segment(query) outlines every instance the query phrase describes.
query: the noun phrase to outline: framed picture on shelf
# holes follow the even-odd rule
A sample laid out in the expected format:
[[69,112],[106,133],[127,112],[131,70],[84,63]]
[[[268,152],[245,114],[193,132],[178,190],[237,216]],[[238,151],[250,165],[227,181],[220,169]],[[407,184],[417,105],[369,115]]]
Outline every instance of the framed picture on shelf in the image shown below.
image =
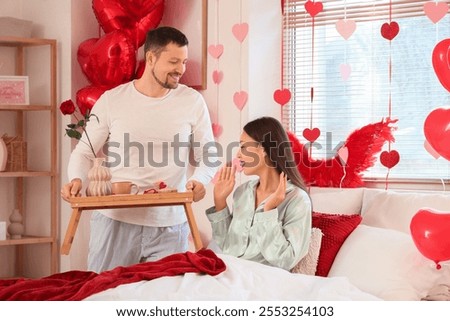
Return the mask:
[[29,81],[28,76],[11,76],[0,76],[0,104],[7,105],[25,105],[29,104]]

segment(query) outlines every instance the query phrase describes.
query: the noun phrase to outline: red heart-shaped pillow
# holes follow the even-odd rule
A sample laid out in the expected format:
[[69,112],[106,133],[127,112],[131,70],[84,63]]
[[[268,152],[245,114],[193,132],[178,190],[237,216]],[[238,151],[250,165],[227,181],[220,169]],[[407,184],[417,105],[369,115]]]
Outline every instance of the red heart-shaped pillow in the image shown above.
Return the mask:
[[126,34],[120,31],[115,31],[104,35],[102,38],[96,38],[88,39],[80,44],[77,53],[77,58],[83,72],[91,83],[95,86],[109,89],[126,82],[130,80],[134,74],[136,65],[136,52],[135,48],[130,42]]
[[127,34],[133,44],[138,48],[144,43],[147,31],[158,26],[162,18],[164,9],[164,0],[93,0],[92,5],[94,13],[102,29],[107,33],[117,30],[121,30]]

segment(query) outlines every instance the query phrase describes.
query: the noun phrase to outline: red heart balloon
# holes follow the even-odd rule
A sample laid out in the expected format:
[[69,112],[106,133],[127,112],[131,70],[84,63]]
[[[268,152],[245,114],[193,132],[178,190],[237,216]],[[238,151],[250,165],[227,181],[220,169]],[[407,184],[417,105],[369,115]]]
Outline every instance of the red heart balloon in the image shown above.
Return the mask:
[[400,30],[398,23],[394,21],[393,21],[389,23],[384,23],[381,28],[381,34],[385,39],[390,40],[394,39],[397,35],[399,32],[399,28]]
[[442,107],[436,109],[429,113],[424,123],[424,132],[426,139],[433,149],[440,155],[446,159],[450,161],[450,107]]
[[390,150],[392,151],[384,151],[380,154],[380,158],[381,164],[390,169],[397,165],[400,159],[400,157],[399,153],[395,150]]
[[77,58],[83,72],[89,80],[95,86],[109,89],[118,85],[129,81],[134,74],[136,63],[136,52],[135,48],[129,41],[125,33],[119,31],[115,31],[104,35],[102,38],[88,39],[80,44],[77,54]]
[[419,251],[426,257],[436,263],[438,270],[440,266],[439,262],[450,260],[450,213],[447,213],[440,211],[427,208],[422,208],[411,218],[410,228],[411,234],[415,244]]
[[105,90],[99,87],[94,86],[90,85],[92,86],[87,86],[77,91],[76,96],[76,102],[82,114],[85,115],[87,110],[91,110],[93,106],[98,99],[104,92]]
[[445,89],[450,92],[450,63],[449,59],[450,45],[450,39],[444,39],[437,44],[434,49],[432,55],[432,62],[434,70],[440,82]]
[[164,9],[164,0],[93,0],[92,5],[94,13],[101,27],[107,33],[117,30],[121,30],[127,34],[133,44],[138,48],[144,43],[147,31],[158,26],[162,18]]

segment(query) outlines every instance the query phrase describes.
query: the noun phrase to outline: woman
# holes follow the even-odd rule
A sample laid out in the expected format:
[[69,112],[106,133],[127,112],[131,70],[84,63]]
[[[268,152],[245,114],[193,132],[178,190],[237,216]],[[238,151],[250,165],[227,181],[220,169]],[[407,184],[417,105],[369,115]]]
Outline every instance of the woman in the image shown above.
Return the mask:
[[251,180],[239,186],[233,194],[233,213],[228,209],[226,201],[234,188],[235,182],[235,167],[224,167],[220,170],[214,189],[214,206],[206,211],[208,218],[212,224],[213,238],[223,253],[277,267],[290,270],[307,254],[311,232],[311,202],[302,179],[295,164],[290,143],[284,129],[278,120],[268,117],[263,117],[252,121],[244,126],[240,139],[240,148],[237,155],[245,175],[257,175],[257,179]]

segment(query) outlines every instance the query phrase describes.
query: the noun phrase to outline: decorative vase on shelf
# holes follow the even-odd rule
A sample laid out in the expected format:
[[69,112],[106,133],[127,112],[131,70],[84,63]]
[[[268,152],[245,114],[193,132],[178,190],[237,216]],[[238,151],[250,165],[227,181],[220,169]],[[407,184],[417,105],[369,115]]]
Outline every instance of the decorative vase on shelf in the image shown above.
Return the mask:
[[4,141],[3,137],[0,137],[0,171],[5,171],[7,163],[7,156],[8,156],[6,143]]
[[23,218],[22,215],[18,209],[14,209],[12,213],[9,218],[10,222],[10,223],[7,230],[9,235],[10,235],[11,239],[21,239],[24,232]]
[[89,185],[87,186],[86,193],[87,196],[103,196],[112,194],[111,174],[110,169],[103,165],[105,158],[95,158],[94,161],[93,166],[88,173]]

